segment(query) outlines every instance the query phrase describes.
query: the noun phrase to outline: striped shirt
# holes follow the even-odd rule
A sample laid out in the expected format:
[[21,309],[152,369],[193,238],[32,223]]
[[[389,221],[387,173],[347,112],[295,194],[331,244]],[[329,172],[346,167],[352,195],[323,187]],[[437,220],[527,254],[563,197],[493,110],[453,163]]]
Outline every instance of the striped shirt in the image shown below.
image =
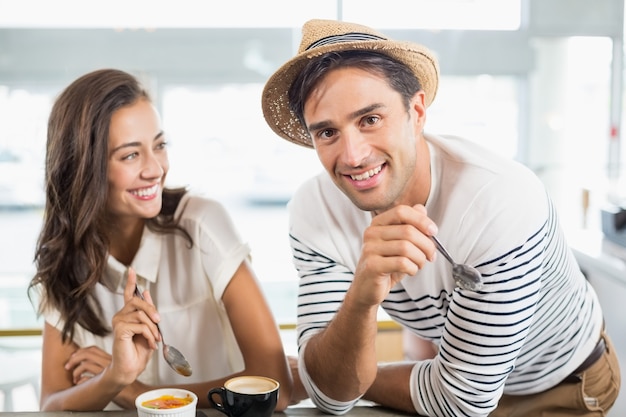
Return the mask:
[[[569,375],[590,353],[598,340],[602,324],[602,314],[596,294],[581,272],[559,226],[557,215],[543,184],[524,165],[502,158],[461,138],[428,136],[431,159],[432,185],[426,208],[439,229],[438,236],[456,261],[473,265],[482,273],[485,284],[479,292],[456,289],[450,266],[442,255],[426,265],[414,276],[406,277],[391,290],[381,306],[389,316],[417,335],[439,344],[439,353],[434,359],[416,362],[412,371],[410,392],[417,413],[429,416],[486,416],[494,409],[503,393],[517,395],[537,393],[552,387]],[[301,360],[309,339],[323,330],[337,312],[350,285],[359,259],[363,232],[370,224],[372,215],[357,208],[333,183],[325,172],[304,183],[289,203],[290,237],[295,265],[299,275],[298,316],[298,342]],[[300,360],[300,375],[314,403],[326,413],[342,414],[350,410],[358,399],[348,402],[339,402],[324,395],[309,377],[304,362]]]

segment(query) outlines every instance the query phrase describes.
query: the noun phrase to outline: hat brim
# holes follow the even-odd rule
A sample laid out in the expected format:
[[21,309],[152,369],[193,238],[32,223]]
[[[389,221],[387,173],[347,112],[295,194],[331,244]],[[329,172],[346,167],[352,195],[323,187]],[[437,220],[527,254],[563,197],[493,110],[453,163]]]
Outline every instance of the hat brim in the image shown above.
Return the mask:
[[317,47],[313,50],[300,53],[284,64],[269,78],[265,85],[262,96],[262,108],[264,117],[272,130],[281,137],[287,140],[306,147],[313,148],[309,133],[290,109],[288,97],[288,91],[297,75],[311,59],[332,51],[360,50],[373,51],[383,53],[408,66],[417,77],[425,94],[425,106],[429,106],[435,98],[438,86],[439,70],[438,63],[432,52],[425,47],[411,42],[382,40],[378,41],[360,41],[331,44]]

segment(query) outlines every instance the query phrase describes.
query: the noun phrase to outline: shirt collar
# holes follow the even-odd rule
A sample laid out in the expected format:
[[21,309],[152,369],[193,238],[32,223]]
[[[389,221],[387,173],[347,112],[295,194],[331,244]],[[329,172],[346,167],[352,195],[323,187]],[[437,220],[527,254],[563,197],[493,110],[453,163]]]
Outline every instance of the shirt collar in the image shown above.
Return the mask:
[[[143,281],[156,282],[158,273],[163,235],[151,231],[148,227],[144,227],[142,237],[138,251],[130,265],[136,272],[140,286]],[[127,267],[111,255],[109,253],[103,277],[101,283],[112,291],[124,290],[126,283],[126,275]]]

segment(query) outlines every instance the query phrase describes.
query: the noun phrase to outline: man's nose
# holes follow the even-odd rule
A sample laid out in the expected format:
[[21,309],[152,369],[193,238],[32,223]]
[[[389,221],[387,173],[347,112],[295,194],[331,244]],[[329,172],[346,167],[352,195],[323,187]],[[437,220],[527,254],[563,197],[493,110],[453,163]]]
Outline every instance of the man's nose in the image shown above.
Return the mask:
[[348,130],[343,133],[340,139],[342,148],[341,149],[341,160],[347,165],[353,167],[361,165],[362,161],[367,158],[370,152],[370,147],[366,138],[362,133],[355,129],[353,130]]

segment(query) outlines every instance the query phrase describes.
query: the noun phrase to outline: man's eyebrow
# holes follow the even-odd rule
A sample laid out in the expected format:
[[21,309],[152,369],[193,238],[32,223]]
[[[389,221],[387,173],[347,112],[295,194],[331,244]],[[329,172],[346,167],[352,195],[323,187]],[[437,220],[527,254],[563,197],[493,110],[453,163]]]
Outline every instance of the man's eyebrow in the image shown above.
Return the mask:
[[[129,142],[121,145],[111,150],[110,154],[112,155],[113,154],[121,149],[125,148],[132,147],[140,146],[142,144],[139,142]],[[153,141],[155,141],[162,137],[164,133],[165,132],[161,131],[154,137]]]
[[383,103],[375,103],[356,111],[350,114],[349,117],[352,119],[360,117],[373,111],[380,108],[385,107]]
[[[375,103],[349,114],[348,117],[352,119],[358,118],[384,106],[384,104],[380,103]],[[314,123],[308,126],[308,130],[311,131],[323,129],[331,125],[331,122],[326,120],[327,121],[323,121],[316,123]]]
[[328,121],[322,121],[320,122],[314,123],[308,126],[308,130],[311,131],[319,130],[324,129],[329,126],[330,126],[330,122]]

